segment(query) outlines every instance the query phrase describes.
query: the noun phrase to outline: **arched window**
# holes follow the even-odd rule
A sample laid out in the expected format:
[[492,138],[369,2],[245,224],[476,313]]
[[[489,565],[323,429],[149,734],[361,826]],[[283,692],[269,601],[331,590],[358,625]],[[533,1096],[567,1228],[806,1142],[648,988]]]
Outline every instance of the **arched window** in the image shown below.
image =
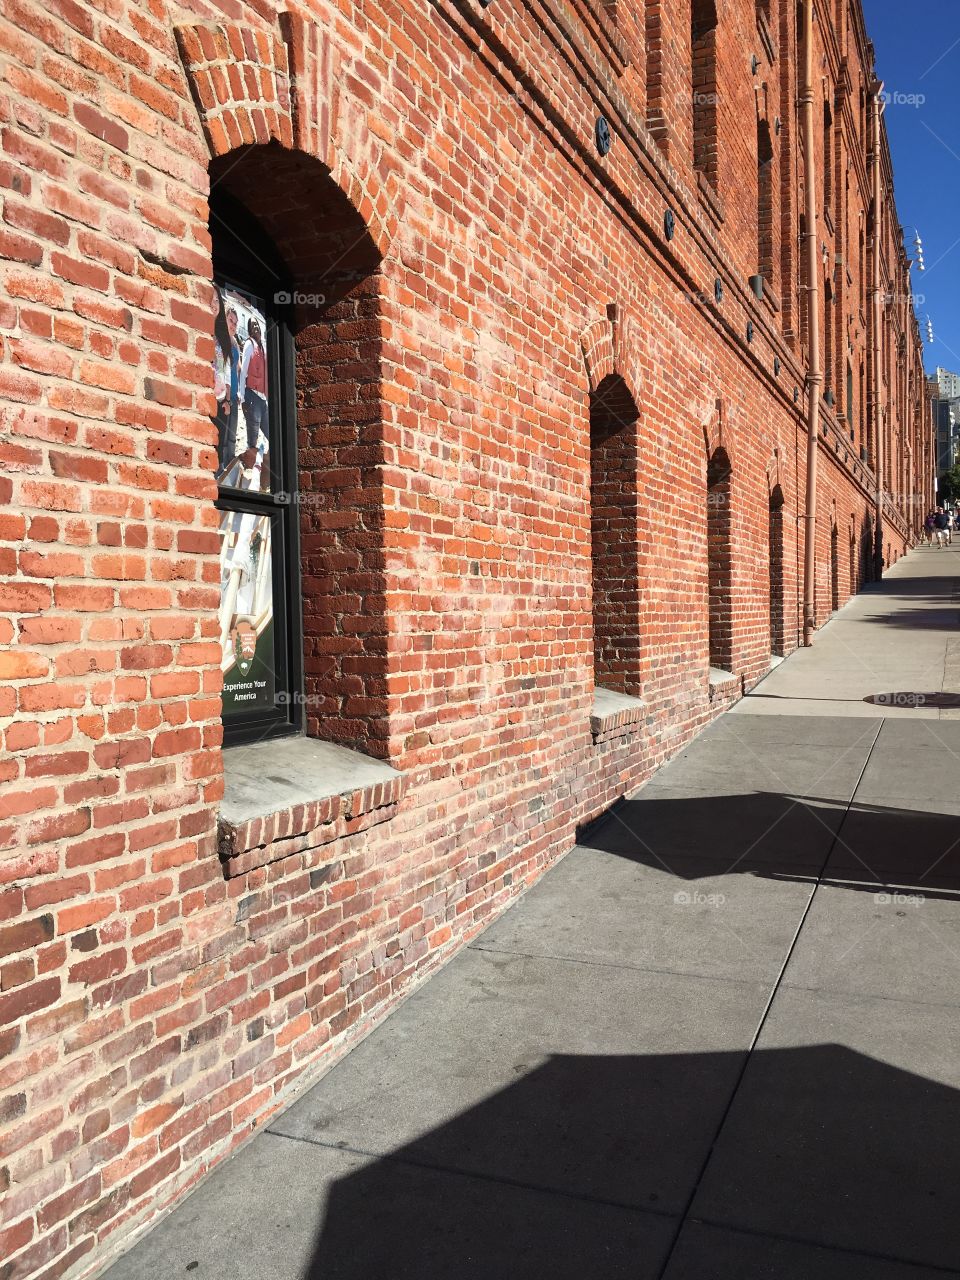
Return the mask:
[[715,0],[691,0],[692,105],[693,157],[694,166],[716,190],[718,177],[717,134],[717,110],[718,96],[717,73],[717,14]]
[[839,558],[839,533],[837,525],[834,521],[831,526],[830,544],[831,600],[831,610],[835,612],[840,608]]
[[637,406],[622,376],[612,373],[603,379],[590,398],[590,466],[592,601],[594,644],[594,684],[634,696],[640,693],[640,667],[637,466]]
[[769,500],[768,532],[769,552],[769,599],[770,649],[771,655],[778,656],[785,654],[784,566],[784,522],[783,517],[784,495],[778,483],[772,489]]
[[823,274],[822,289],[823,307],[822,311],[824,360],[823,369],[823,393],[826,397],[828,392],[835,396],[834,387],[835,366],[834,368],[836,330],[837,322],[835,311],[835,295],[833,282],[829,273],[825,267]]
[[712,668],[727,671],[733,671],[732,514],[731,506],[732,486],[732,472],[728,455],[723,448],[718,448],[710,459],[707,472],[707,536],[709,615],[709,661]]
[[380,253],[364,218],[323,165],[305,154],[267,143],[218,157],[211,165],[210,227],[217,289],[218,437],[219,501],[223,541],[221,621],[224,671],[223,719],[227,743],[297,731],[387,760],[390,754],[384,549],[382,347]]
[[773,164],[774,154],[770,129],[766,120],[757,117],[757,211],[758,235],[758,271],[769,283],[773,283],[774,232],[774,220]]
[[217,440],[217,474],[220,545],[220,639],[223,680],[222,703],[225,743],[262,739],[299,728],[301,716],[299,599],[296,515],[297,505],[296,427],[292,375],[292,340],[280,307],[287,282],[285,272],[271,243],[239,204],[216,194],[210,199],[214,270],[214,364]]

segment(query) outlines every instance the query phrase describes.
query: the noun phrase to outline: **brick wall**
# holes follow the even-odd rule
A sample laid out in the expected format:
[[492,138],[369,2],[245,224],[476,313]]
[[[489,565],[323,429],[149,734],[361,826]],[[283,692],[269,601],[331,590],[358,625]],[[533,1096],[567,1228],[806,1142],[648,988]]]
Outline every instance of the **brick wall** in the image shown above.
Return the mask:
[[[234,5],[229,21],[200,0],[181,5],[9,0],[0,19],[3,87],[0,103],[0,730],[0,1252],[9,1278],[86,1274],[187,1189],[571,847],[576,829],[645,777],[798,639],[805,447],[794,4],[725,3],[716,28],[716,182],[700,183],[694,165],[690,5],[648,0],[641,16],[589,0],[519,11],[434,0],[424,7]],[[211,283],[221,200],[241,205],[261,229],[293,290],[324,299],[294,306],[306,732],[374,754],[403,774],[389,794],[331,800],[231,832],[217,829],[229,753],[222,752]],[[816,230],[832,251],[831,406],[824,403],[816,534],[818,620],[873,572],[875,420],[887,436],[883,554],[895,560],[919,525],[932,468],[919,343],[882,146],[884,303],[868,307],[867,41],[858,12],[816,35],[836,132],[834,203]],[[711,692],[709,460],[729,459],[723,636],[731,689]],[[619,438],[622,491],[596,495],[605,464],[591,441],[591,406],[603,384],[625,387],[637,412]],[[636,626],[604,648],[595,517],[629,515],[621,580],[603,588]],[[770,127],[770,286],[759,300],[746,282],[759,266],[758,118]],[[636,714],[591,724],[595,674],[643,697]],[[878,404],[866,405],[873,323],[888,345]],[[845,353],[854,361],[857,406],[846,404]],[[614,139],[604,158],[594,144],[601,113]]]

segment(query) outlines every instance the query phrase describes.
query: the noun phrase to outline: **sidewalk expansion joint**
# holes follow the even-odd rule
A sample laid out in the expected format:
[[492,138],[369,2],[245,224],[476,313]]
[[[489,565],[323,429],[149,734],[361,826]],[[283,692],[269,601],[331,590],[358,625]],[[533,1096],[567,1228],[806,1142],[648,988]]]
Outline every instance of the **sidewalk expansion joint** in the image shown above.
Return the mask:
[[646,972],[672,976],[739,985],[754,986],[762,985],[764,979],[719,975],[630,963],[609,961],[543,953],[532,953],[491,946],[482,946],[476,943],[470,943],[469,949],[483,952],[539,961],[548,961],[606,969],[637,972]]
[[955,1011],[960,1007],[960,996],[955,1002],[926,1000],[916,996],[903,996],[885,995],[874,992],[860,992],[825,986],[815,987],[793,982],[783,981],[780,989],[792,990],[838,997],[845,1000],[882,1002],[897,1005],[906,1005],[934,1009],[947,1009]]
[[265,1132],[273,1137],[372,1160],[453,1176],[480,1183],[504,1186],[570,1201],[614,1208],[634,1213],[678,1221],[678,1214],[652,1205],[644,1205],[576,1192],[510,1177],[462,1169],[393,1152],[378,1152],[342,1143],[324,1142],[318,1139],[280,1133],[268,1128]]
[[689,1219],[689,1223],[759,1239],[776,1241],[819,1249],[832,1254],[838,1254],[852,1258],[865,1258],[892,1263],[921,1270],[926,1274],[933,1273],[956,1277],[956,1270],[930,1262],[888,1253],[852,1248],[841,1244],[825,1242],[808,1236],[771,1232],[706,1217],[695,1216]]
[[814,885],[801,914],[798,924],[752,1038],[707,1152],[679,1220],[676,1231],[657,1279],[663,1280],[675,1253],[684,1225],[690,1218],[691,1210],[723,1130],[733,1106],[777,995],[835,848],[881,734],[884,723],[881,719],[859,774],[850,799],[845,805],[843,817],[832,835]]

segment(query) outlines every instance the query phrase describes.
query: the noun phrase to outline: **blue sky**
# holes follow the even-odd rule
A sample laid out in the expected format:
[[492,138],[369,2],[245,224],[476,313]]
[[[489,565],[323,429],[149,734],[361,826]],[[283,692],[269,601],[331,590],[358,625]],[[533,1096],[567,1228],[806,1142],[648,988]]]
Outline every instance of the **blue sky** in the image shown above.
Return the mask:
[[[912,268],[913,289],[925,299],[916,305],[925,341],[925,314],[932,319],[935,342],[925,345],[925,363],[931,373],[938,364],[960,373],[960,232],[960,0],[914,0],[914,4],[902,5],[899,0],[863,0],[867,30],[875,45],[877,72],[890,96],[885,114],[894,167],[897,205],[901,224],[920,227],[927,270],[923,274]],[[905,236],[909,247],[912,231]]]

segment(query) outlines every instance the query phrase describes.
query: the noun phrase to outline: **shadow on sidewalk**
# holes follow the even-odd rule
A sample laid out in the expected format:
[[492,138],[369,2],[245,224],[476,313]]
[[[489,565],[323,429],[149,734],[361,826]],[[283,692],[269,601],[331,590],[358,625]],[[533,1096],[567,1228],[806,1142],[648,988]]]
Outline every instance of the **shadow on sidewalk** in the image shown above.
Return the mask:
[[[308,1272],[309,1280],[401,1280],[433,1276],[448,1280],[529,1280],[622,1277],[650,1280],[659,1275],[687,1198],[709,1153],[711,1159],[692,1210],[697,1219],[875,1255],[869,1259],[823,1257],[824,1270],[807,1265],[797,1278],[887,1275],[877,1269],[877,1255],[941,1267],[960,1267],[960,1246],[955,1227],[960,1110],[957,1091],[837,1045],[761,1050],[753,1055],[717,1146],[711,1151],[719,1114],[706,1121],[695,1100],[719,1077],[734,1089],[745,1055],[724,1053],[658,1056],[553,1056],[512,1085],[456,1119],[332,1184],[321,1231]],[[764,1268],[737,1270],[738,1280],[788,1275]],[[718,1276],[706,1256],[683,1276]]]
[[677,794],[666,799],[644,793],[625,801],[579,837],[578,845],[615,855],[689,880],[704,876],[704,861],[717,864],[712,874],[745,873],[780,879],[815,879],[819,874],[872,894],[885,889],[910,887],[932,897],[960,898],[960,815],[855,802],[847,809],[846,802],[770,791],[703,797]]
[[[960,635],[960,613],[955,602],[950,601],[941,594],[935,597],[925,597],[933,601],[939,602],[939,608],[917,606],[909,608],[899,608],[889,612],[865,615],[858,618],[858,622],[878,623],[887,626],[911,631],[928,630],[940,630]],[[912,593],[905,598],[915,604],[916,598]]]

